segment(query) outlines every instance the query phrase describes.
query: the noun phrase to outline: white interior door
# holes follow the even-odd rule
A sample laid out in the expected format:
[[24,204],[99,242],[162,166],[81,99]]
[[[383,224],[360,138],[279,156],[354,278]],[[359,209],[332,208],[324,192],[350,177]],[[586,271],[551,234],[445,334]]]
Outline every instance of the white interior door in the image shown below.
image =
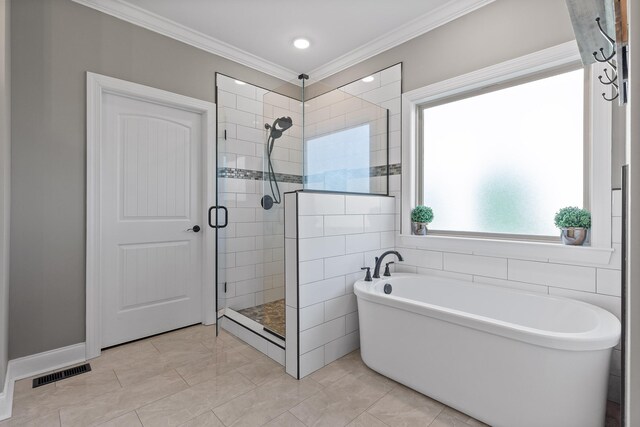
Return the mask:
[[202,200],[203,145],[203,118],[201,114],[172,106],[105,92],[102,98],[102,115],[100,159],[100,263],[102,348],[197,323],[202,322],[203,240],[205,229]]

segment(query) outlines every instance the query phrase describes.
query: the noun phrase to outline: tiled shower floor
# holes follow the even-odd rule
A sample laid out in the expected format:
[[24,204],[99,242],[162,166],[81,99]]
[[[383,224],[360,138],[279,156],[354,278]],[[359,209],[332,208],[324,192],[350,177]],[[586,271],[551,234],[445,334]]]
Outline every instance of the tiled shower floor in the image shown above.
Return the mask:
[[275,332],[283,337],[285,336],[285,303],[284,299],[279,300],[257,306],[244,309],[237,312],[261,324],[272,331]]
[[[135,427],[163,425],[168,426],[238,426],[303,427],[312,426],[385,427],[389,426],[454,427],[486,426],[480,422],[374,372],[363,363],[358,351],[348,354],[299,381],[286,374],[282,366],[224,331],[216,338],[215,327],[198,325],[105,350],[100,357],[90,361],[92,372],[34,389],[30,386],[31,378],[16,382],[12,419],[0,422],[0,427],[17,426],[49,427],[72,426],[120,426]],[[619,426],[612,417],[607,420],[607,427]],[[616,405],[609,405],[610,412],[617,409]]]

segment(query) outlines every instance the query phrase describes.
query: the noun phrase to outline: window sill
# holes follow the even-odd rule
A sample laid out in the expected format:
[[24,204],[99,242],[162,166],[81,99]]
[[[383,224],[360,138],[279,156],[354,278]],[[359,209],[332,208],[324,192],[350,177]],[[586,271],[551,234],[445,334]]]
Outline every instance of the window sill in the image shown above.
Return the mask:
[[450,236],[429,235],[425,236],[399,235],[399,242],[406,247],[414,247],[437,251],[450,252],[531,260],[540,260],[564,263],[575,263],[605,266],[609,264],[614,250],[610,248],[598,248],[587,246],[572,246],[556,243],[491,239]]

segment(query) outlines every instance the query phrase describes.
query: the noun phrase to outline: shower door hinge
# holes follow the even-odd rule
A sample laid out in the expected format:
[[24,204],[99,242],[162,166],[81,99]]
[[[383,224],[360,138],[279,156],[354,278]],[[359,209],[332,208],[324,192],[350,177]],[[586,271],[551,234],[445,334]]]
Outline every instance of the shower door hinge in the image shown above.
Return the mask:
[[227,140],[227,131],[225,128],[224,133],[224,140]]

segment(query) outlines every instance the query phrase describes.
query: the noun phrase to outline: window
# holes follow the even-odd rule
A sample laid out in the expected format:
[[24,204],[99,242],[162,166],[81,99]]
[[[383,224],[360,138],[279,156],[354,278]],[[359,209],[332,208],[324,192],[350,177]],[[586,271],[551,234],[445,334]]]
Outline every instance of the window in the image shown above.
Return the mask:
[[334,191],[364,193],[370,193],[370,124],[366,124],[335,132],[305,141],[305,189]]
[[439,100],[418,106],[417,177],[417,202],[433,207],[435,217],[429,229],[445,233],[474,234],[524,235],[538,237],[559,235],[552,220],[556,211],[563,206],[583,206],[586,183],[584,166],[587,153],[584,134],[585,80],[583,69],[579,69],[531,81],[517,83],[491,91],[476,91],[454,99]]

